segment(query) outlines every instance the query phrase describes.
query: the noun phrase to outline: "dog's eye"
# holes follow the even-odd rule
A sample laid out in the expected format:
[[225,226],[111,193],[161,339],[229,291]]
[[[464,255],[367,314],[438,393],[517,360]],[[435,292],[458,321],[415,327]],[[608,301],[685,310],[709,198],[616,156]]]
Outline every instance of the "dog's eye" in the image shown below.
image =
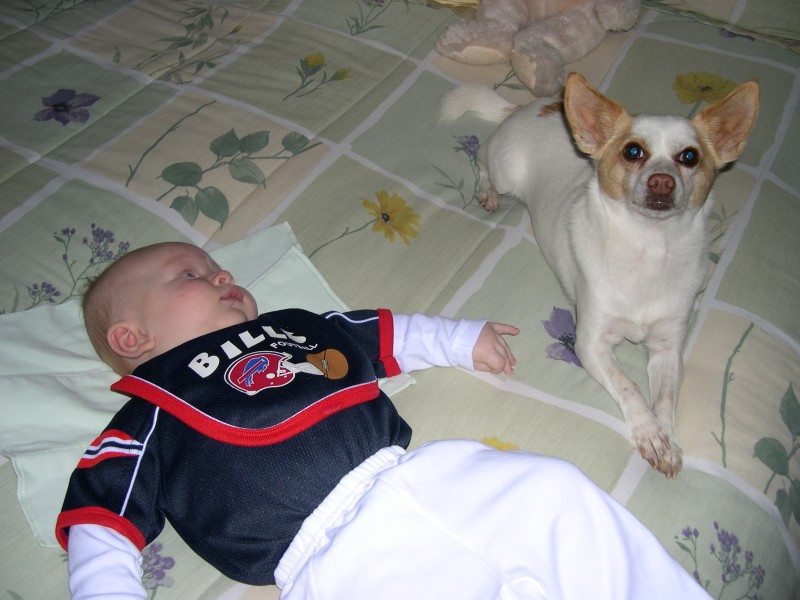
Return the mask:
[[624,147],[623,152],[623,157],[627,160],[633,162],[642,160],[646,158],[646,153],[644,149],[639,145],[635,143],[629,143]]
[[688,167],[692,167],[696,165],[699,161],[699,155],[698,151],[690,147],[685,149],[679,154],[676,161],[683,165]]

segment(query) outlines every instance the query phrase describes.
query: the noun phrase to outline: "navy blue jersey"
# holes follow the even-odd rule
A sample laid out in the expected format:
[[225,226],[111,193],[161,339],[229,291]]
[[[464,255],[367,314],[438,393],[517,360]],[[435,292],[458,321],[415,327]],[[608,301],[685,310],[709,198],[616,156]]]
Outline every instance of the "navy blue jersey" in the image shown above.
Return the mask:
[[95,524],[110,527],[130,539],[140,550],[160,533],[167,519],[195,552],[232,579],[251,584],[274,584],[274,569],[306,517],[319,505],[342,477],[381,448],[392,445],[408,446],[412,432],[378,384],[378,378],[400,373],[392,352],[392,316],[387,310],[316,314],[291,308],[262,315],[254,321],[217,331],[186,343],[143,364],[111,388],[132,397],[88,449],[72,475],[56,531],[60,543],[66,549],[70,525]]

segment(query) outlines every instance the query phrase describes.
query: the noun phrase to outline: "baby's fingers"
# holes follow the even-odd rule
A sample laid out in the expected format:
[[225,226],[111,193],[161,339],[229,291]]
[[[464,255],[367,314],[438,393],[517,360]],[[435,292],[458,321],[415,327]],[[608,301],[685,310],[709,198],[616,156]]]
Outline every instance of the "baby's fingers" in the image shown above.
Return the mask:
[[479,371],[489,372],[495,374],[503,373],[509,375],[513,374],[513,368],[516,363],[512,360],[509,360],[499,355],[494,355],[488,358],[484,361],[475,362],[475,369]]
[[501,335],[509,335],[516,336],[520,331],[518,327],[511,325],[496,322],[492,322],[491,325],[495,332]]
[[517,327],[501,323],[487,322],[481,332],[473,352],[474,369],[481,371],[486,371],[497,374],[502,373],[512,375],[517,361],[504,337],[506,335],[516,335],[520,332]]

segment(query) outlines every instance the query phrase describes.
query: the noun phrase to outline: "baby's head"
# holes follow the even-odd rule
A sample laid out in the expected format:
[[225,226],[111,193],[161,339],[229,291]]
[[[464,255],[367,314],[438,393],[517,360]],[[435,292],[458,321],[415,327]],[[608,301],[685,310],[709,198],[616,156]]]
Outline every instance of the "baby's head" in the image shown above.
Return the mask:
[[256,301],[248,291],[235,285],[230,273],[221,269],[205,251],[193,245],[176,242],[168,242],[144,247],[128,253],[113,263],[88,286],[83,299],[83,310],[85,325],[91,341],[100,358],[120,374],[128,374],[140,364],[189,340],[222,328],[254,319],[257,315]]

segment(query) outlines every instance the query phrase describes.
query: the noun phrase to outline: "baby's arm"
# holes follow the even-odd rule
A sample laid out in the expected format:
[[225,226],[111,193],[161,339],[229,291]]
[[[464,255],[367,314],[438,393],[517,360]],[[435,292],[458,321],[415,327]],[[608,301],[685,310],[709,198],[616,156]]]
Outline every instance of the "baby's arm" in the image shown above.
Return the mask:
[[394,314],[394,339],[393,352],[402,372],[426,369],[432,366],[460,366],[467,369],[512,374],[515,361],[513,355],[502,337],[506,334],[515,335],[518,331],[516,327],[483,321],[462,319],[452,320],[437,316]]
[[142,572],[142,556],[133,543],[113,530],[104,526],[87,524],[70,527],[68,554],[69,584],[73,600],[88,598],[99,600],[106,598],[117,600],[146,600],[148,595],[141,582]]

